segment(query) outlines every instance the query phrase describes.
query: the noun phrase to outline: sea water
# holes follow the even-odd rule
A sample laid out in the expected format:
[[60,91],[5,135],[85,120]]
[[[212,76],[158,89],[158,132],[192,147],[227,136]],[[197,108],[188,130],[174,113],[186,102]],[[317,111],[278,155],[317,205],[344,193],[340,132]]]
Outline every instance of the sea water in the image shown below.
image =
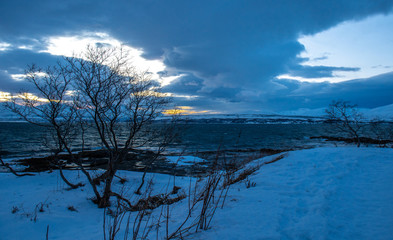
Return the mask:
[[[173,151],[214,151],[218,149],[259,149],[263,148],[274,149],[294,149],[308,147],[319,146],[327,143],[322,139],[309,139],[313,136],[329,135],[330,136],[334,135],[337,131],[331,124],[317,123],[319,124],[182,124],[176,125],[175,130],[178,135],[168,147]],[[49,154],[54,145],[54,141],[52,135],[42,127],[23,122],[0,122],[0,153],[3,158],[15,158],[37,156],[44,156]],[[99,138],[94,129],[86,130],[84,149],[89,150],[102,148]],[[79,136],[72,143],[73,151],[80,151],[82,143]],[[161,143],[158,141],[154,141],[143,147],[156,147]],[[152,131],[159,130],[164,126],[161,124],[153,124]],[[123,141],[125,136],[120,136]]]

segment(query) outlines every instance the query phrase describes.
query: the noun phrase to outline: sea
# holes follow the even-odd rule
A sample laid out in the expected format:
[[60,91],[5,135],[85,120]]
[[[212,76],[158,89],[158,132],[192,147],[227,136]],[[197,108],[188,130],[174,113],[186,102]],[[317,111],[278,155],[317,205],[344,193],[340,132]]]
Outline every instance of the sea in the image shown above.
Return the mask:
[[[318,138],[311,138],[315,136],[342,136],[332,124],[324,123],[317,123],[289,124],[285,124],[178,124],[175,128],[177,135],[172,142],[167,147],[167,151],[173,152],[214,151],[218,149],[223,150],[231,150],[236,149],[240,150],[273,149],[282,150],[307,148],[337,144]],[[46,156],[50,154],[50,149],[54,142],[49,133],[42,127],[23,122],[0,122],[0,153],[3,158],[20,158]],[[97,134],[91,130],[85,134],[84,150],[93,150],[102,148]],[[76,139],[73,143],[73,151],[81,151],[81,141]],[[156,148],[161,143],[152,141],[147,145],[142,148]],[[158,130],[162,128],[163,124],[153,124],[152,128]]]

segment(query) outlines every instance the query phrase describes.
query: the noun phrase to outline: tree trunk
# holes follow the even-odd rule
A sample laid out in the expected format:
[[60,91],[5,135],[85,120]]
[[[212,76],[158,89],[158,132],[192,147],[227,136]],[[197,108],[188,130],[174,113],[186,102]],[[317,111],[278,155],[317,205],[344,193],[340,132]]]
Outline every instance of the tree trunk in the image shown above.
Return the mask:
[[98,207],[100,208],[104,208],[110,206],[110,198],[112,194],[111,187],[113,179],[115,175],[116,171],[112,169],[110,169],[106,172],[108,173],[105,180],[105,186],[104,191],[101,198],[99,199],[98,203]]

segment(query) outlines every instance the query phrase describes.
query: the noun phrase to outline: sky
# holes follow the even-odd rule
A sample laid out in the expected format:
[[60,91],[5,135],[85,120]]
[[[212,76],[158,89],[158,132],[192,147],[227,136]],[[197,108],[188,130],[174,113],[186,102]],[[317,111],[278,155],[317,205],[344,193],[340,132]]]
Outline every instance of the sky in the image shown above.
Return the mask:
[[33,63],[43,67],[55,64],[59,58],[83,51],[87,44],[115,46],[122,45],[128,48],[134,57],[134,64],[139,68],[151,72],[153,77],[162,83],[163,91],[171,94],[175,105],[191,113],[268,113],[301,109],[325,108],[333,100],[346,100],[365,108],[372,108],[393,104],[393,25],[393,0],[271,0],[227,1],[201,0],[195,1],[173,0],[164,1],[152,0],[117,0],[113,1],[95,0],[82,1],[76,0],[63,1],[43,0],[38,1],[16,0],[0,1],[0,98],[8,93],[32,90],[23,78],[24,68]]

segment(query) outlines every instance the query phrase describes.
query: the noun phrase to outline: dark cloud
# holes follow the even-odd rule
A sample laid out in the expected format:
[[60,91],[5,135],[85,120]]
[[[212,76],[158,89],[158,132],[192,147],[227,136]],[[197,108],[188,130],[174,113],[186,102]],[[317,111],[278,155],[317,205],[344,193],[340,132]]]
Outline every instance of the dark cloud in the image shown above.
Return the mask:
[[[333,71],[357,71],[353,68],[329,67],[309,67],[299,66],[298,54],[305,49],[297,40],[301,34],[313,34],[327,29],[347,20],[361,19],[374,14],[389,13],[393,5],[392,0],[302,0],[298,1],[288,0],[214,1],[209,0],[189,1],[180,0],[164,1],[142,0],[92,1],[60,1],[45,0],[37,1],[16,0],[0,2],[0,41],[37,46],[43,44],[44,36],[77,34],[86,31],[97,31],[106,32],[126,43],[144,49],[146,57],[154,59],[163,57],[166,65],[175,72],[183,72],[192,77],[182,78],[165,88],[180,94],[200,95],[199,104],[222,106],[233,104],[239,110],[284,105],[286,97],[275,93],[287,91],[294,86],[271,81],[275,76],[292,71],[300,76],[307,77],[331,76]],[[27,53],[20,52],[22,62],[33,60],[33,56],[22,56]],[[8,70],[12,64],[0,62],[0,69]],[[304,86],[299,83],[299,89]]]
[[91,0],[81,1],[73,0],[60,2],[48,0],[31,1],[23,0],[15,0],[11,1],[0,1],[0,31],[1,35],[0,39],[4,41],[18,42],[22,42],[26,39],[36,39],[41,40],[41,37],[51,35],[64,34],[86,30],[96,30],[102,27],[101,23],[108,19],[103,15],[106,10],[102,3],[106,1],[95,1]]

